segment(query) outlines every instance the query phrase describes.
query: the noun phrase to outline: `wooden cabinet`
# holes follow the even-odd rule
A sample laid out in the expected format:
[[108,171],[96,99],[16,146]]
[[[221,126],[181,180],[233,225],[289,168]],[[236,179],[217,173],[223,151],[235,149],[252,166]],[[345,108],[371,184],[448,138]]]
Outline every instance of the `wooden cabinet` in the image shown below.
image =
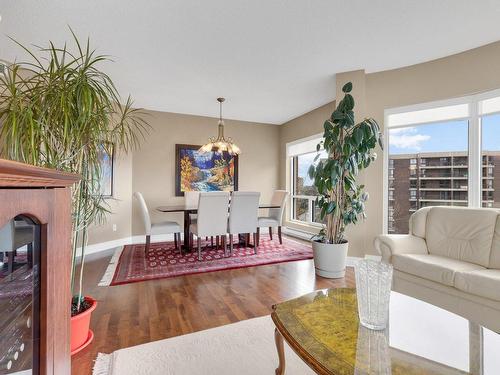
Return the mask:
[[[19,222],[24,225],[33,225],[33,242],[26,246],[26,256],[3,245],[0,275],[0,298],[11,296],[9,300],[12,305],[12,296],[26,296],[29,291],[18,292],[18,284],[14,283],[19,273],[33,277],[33,289],[26,300],[29,309],[10,306],[13,313],[20,309],[18,316],[10,316],[12,327],[3,327],[10,333],[1,337],[5,350],[10,350],[8,358],[2,353],[4,360],[2,366],[21,366],[21,357],[24,362],[19,370],[27,370],[31,365],[35,372],[44,375],[55,374],[59,375],[70,374],[71,369],[70,350],[70,307],[71,297],[70,284],[71,262],[71,196],[70,187],[78,180],[78,176],[0,159],[0,229],[12,224],[16,229]],[[25,340],[30,340],[31,350],[26,349],[28,344]],[[6,367],[0,373],[11,373]],[[17,324],[16,319],[20,319],[21,323]]]

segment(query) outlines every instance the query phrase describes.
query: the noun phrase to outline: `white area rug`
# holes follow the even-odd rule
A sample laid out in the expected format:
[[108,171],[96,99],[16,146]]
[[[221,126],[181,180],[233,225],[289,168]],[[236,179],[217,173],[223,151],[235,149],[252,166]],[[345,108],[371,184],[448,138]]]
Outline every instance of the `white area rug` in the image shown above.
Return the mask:
[[[118,350],[110,354],[99,354],[94,367],[93,375],[227,375],[257,375],[274,374],[278,363],[278,358],[274,340],[274,325],[269,315],[190,334]],[[315,373],[285,344],[286,368],[286,375],[306,375]]]
[[122,252],[124,248],[124,246],[119,246],[115,251],[105,272],[102,278],[98,284],[98,286],[109,286],[111,283],[120,258]]

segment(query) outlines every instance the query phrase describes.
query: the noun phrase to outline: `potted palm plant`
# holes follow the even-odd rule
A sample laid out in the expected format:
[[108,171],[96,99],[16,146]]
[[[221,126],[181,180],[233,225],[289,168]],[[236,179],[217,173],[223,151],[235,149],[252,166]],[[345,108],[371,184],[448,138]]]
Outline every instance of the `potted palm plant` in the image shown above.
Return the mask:
[[[316,272],[319,276],[331,278],[339,278],[345,276],[345,268],[348,249],[348,242],[345,236],[345,227],[351,224],[355,224],[361,219],[365,217],[365,203],[368,198],[368,193],[364,191],[364,186],[359,184],[356,179],[360,170],[367,167],[376,159],[376,155],[373,151],[378,143],[383,148],[379,124],[372,118],[367,118],[356,124],[354,116],[354,98],[350,93],[353,86],[351,81],[342,87],[344,97],[339,103],[329,119],[325,120],[323,139],[317,146],[318,154],[308,172],[318,192],[316,203],[320,210],[321,219],[325,222],[325,226],[318,235],[314,237],[312,242]],[[320,153],[321,148],[325,151]]]
[[102,221],[109,209],[101,189],[101,161],[103,153],[110,153],[111,146],[116,151],[127,152],[138,145],[141,135],[148,128],[141,111],[133,108],[130,96],[123,105],[111,79],[97,66],[109,59],[105,56],[98,55],[90,48],[89,41],[82,45],[72,31],[75,49],[70,52],[65,46],[57,47],[51,42],[47,48],[42,48],[36,53],[16,42],[27,53],[31,61],[9,65],[4,75],[0,77],[0,139],[3,146],[2,153],[4,157],[38,166],[48,167],[79,174],[82,179],[72,187],[72,222],[73,226],[72,247],[72,289],[74,297],[71,302],[71,352],[75,353],[91,341],[92,335],[89,329],[90,313],[96,308],[96,301],[83,293],[83,270],[85,262],[85,250],[88,239],[88,228],[93,223]]

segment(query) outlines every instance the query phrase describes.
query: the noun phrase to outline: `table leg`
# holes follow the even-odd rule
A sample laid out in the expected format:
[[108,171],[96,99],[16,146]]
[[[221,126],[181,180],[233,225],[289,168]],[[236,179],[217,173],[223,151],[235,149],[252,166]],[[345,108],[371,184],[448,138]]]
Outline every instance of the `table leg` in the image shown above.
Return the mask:
[[189,211],[185,210],[187,211],[184,211],[184,239],[183,244],[182,246],[185,251],[189,252],[191,251],[189,237],[190,239],[189,232],[189,228],[190,222]]
[[284,375],[285,373],[285,362],[284,345],[284,341],[282,336],[278,330],[279,329],[275,328],[275,341],[278,354],[279,361],[279,365],[275,372],[276,375]]
[[249,234],[238,234],[238,244],[239,248],[243,247],[247,247],[252,248],[255,246],[249,242]]

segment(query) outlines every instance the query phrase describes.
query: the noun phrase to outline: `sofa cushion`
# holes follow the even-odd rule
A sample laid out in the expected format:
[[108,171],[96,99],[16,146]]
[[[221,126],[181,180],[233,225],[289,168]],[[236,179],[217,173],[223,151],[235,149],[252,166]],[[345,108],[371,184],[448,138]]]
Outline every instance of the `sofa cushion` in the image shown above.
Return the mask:
[[500,301],[500,270],[492,269],[484,269],[486,270],[467,271],[469,272],[461,271],[457,272],[455,276],[455,287],[460,290],[468,293],[498,301]]
[[486,269],[478,265],[477,265],[450,258],[428,254],[397,254],[392,256],[392,261],[393,267],[397,270],[411,274],[419,277],[433,281],[450,286],[454,286],[454,276],[457,271],[467,271],[482,270]]
[[490,261],[488,269],[489,268],[500,269],[500,215],[498,215],[491,249]]
[[476,264],[485,267],[489,266],[492,241],[498,214],[496,210],[441,207],[434,207],[427,213],[426,232],[426,240],[428,248],[430,254],[442,256]]
[[425,231],[426,229],[427,215],[432,207],[425,207],[418,210],[410,216],[409,225],[410,229],[410,233],[417,237],[424,238],[426,233]]

